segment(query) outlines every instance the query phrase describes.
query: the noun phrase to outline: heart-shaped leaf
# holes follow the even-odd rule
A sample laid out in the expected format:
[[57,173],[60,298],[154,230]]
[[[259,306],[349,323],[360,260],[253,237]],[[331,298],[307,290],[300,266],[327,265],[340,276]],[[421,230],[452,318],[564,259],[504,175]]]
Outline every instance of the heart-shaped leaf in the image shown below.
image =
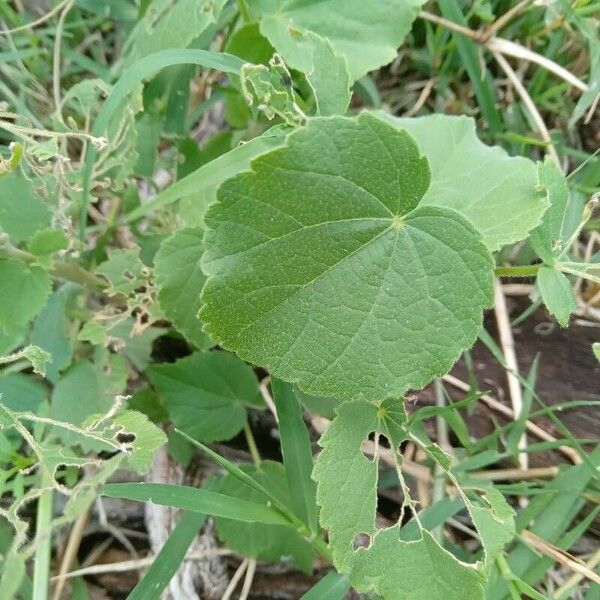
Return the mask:
[[252,171],[238,175],[220,186],[217,202],[207,212],[203,268],[207,276],[200,315],[211,338],[252,363],[268,367],[275,376],[298,383],[305,392],[347,399],[359,396],[372,399],[403,395],[408,388],[421,388],[435,376],[446,372],[464,349],[472,344],[482,323],[482,308],[492,305],[492,259],[474,227],[455,210],[419,205],[429,185],[429,168],[410,135],[365,112],[357,118],[317,118],[288,136],[287,145],[252,161]]

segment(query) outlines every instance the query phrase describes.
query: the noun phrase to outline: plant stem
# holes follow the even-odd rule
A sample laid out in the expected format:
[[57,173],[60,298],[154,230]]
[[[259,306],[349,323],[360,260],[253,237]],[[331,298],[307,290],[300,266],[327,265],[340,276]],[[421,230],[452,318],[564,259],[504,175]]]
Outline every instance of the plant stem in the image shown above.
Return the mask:
[[35,538],[36,548],[34,559],[33,588],[32,600],[47,600],[48,596],[48,586],[50,569],[51,549],[51,544],[50,525],[52,520],[53,502],[53,489],[47,489],[40,497],[38,501],[36,520],[36,534]]
[[246,3],[246,0],[237,0],[238,5],[240,13],[244,22],[247,23],[251,22],[251,19],[248,7]]
[[[100,289],[108,287],[107,283],[104,279],[93,274],[87,271],[75,262],[62,262],[56,261],[50,271],[51,276],[80,284],[89,288]],[[0,258],[19,260],[28,264],[34,263],[39,259],[33,254],[15,247],[4,237],[0,237]]]
[[244,427],[244,432],[249,449],[251,455],[255,466],[258,470],[261,466],[261,459],[257,447],[255,440],[250,427],[246,420]]
[[540,265],[527,265],[525,266],[516,266],[500,267],[496,267],[494,271],[495,271],[496,276],[501,277],[523,277],[523,278],[536,276],[539,270]]

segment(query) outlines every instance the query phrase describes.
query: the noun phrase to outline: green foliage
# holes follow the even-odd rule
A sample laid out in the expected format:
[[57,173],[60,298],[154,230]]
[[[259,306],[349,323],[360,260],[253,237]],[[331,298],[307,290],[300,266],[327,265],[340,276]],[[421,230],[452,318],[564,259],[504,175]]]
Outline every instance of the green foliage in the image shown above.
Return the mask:
[[[186,512],[130,598],[159,598],[207,517],[212,515],[221,544],[246,558],[330,571],[303,599],[341,600],[352,586],[376,600],[544,598],[553,594],[553,559],[529,547],[530,532],[570,554],[596,517],[598,454],[561,424],[558,410],[591,405],[588,400],[547,407],[535,389],[546,356],[536,357],[522,386],[523,402],[518,419],[495,422],[489,435],[478,435],[470,417],[480,399],[479,362],[466,351],[478,337],[505,369],[504,353],[483,325],[483,312],[493,304],[493,276],[536,278],[531,305],[514,323],[525,320],[541,302],[565,328],[572,314],[597,321],[596,286],[600,281],[596,210],[600,171],[593,147],[600,56],[593,2],[520,3],[516,10],[497,0],[429,2],[421,0],[112,0],[59,2],[43,19],[28,3],[0,3],[4,48],[0,59],[0,597],[46,599],[60,563],[56,536],[89,510],[99,494],[170,506]],[[562,439],[528,443],[528,454],[558,450],[581,465],[560,465],[558,477],[491,483],[489,470],[521,461],[523,436],[538,417],[551,420]],[[187,468],[198,449],[215,461],[219,472],[197,487],[148,483],[110,483],[118,470],[148,471],[155,450],[166,443],[169,456]],[[436,380],[436,404],[405,411],[408,393],[447,373],[463,352],[471,392],[455,401]],[[505,81],[498,51],[520,59],[518,76],[529,95]],[[558,595],[595,598],[594,589],[567,576]],[[87,597],[83,578],[67,578],[64,594]],[[236,449],[232,461],[203,444],[227,441]],[[240,464],[244,436],[254,465]],[[539,119],[551,130],[551,148]]]
[[208,0],[201,2],[194,0],[157,0],[151,4],[144,16],[137,24],[128,39],[129,49],[126,61],[128,65],[139,59],[161,50],[175,48],[185,48],[209,26],[216,23],[224,4],[224,0]]
[[[387,118],[399,127],[404,128],[416,141],[420,150],[426,157],[431,171],[431,183],[423,199],[423,204],[454,209],[470,220],[482,235],[487,246],[492,251],[525,238],[530,230],[539,224],[548,205],[547,201],[537,188],[536,168],[534,162],[521,157],[509,157],[505,151],[498,147],[487,147],[476,137],[474,120],[464,117],[454,117],[443,115],[433,115],[415,119]],[[503,219],[496,218],[501,211]]]
[[175,328],[200,350],[207,350],[212,344],[209,338],[202,332],[202,328],[197,316],[201,306],[200,295],[205,279],[200,266],[200,261],[203,251],[203,231],[199,228],[188,228],[175,233],[163,242],[154,259],[154,271],[158,293],[158,299],[161,309],[166,317],[170,320]]
[[[217,518],[216,525],[219,538],[229,547],[244,555],[270,562],[276,562],[290,557],[297,566],[307,572],[311,572],[315,551],[305,539],[285,525],[267,525],[256,523],[242,524],[231,519]],[[281,464],[270,461],[263,461],[259,467],[243,466],[243,471],[274,495],[283,504],[290,505],[292,492],[288,486],[285,470]],[[263,493],[251,488],[233,475],[229,474],[219,482],[210,486],[220,493],[246,501],[257,502],[264,499]]]
[[[208,210],[203,268],[209,277],[204,288],[201,317],[211,338],[249,361],[268,367],[275,376],[297,381],[307,393],[376,399],[418,388],[449,369],[462,350],[472,344],[481,325],[482,309],[492,304],[492,260],[474,228],[455,211],[419,205],[429,183],[429,168],[410,137],[366,112],[357,119],[332,118],[311,120],[305,129],[289,134],[286,147],[255,159],[252,170],[226,182],[219,190],[219,201]],[[308,186],[311,193],[302,204],[295,201]]]
[[306,0],[259,0],[252,3],[252,10],[259,16],[260,29],[290,67],[306,72],[311,72],[311,55],[305,51],[303,39],[305,33],[310,32],[328,39],[336,53],[346,57],[351,81],[355,81],[368,72],[392,61],[396,54],[396,49],[408,33],[423,0],[387,0],[383,2],[375,0],[325,0],[316,4]]
[[0,259],[0,296],[2,300],[0,307],[0,328],[8,332],[13,331],[25,325],[42,310],[51,291],[51,280],[46,271],[37,266],[30,266],[18,260],[12,259],[4,260]]
[[542,299],[551,314],[555,316],[560,325],[564,327],[568,326],[570,315],[577,309],[577,305],[569,279],[564,274],[553,268],[543,264],[538,271],[537,282]]
[[[482,577],[475,566],[462,563],[441,547],[419,523],[419,539],[412,541],[400,540],[400,524],[380,530],[375,526],[378,455],[372,460],[364,456],[360,445],[374,432],[376,442],[381,434],[387,438],[395,453],[405,433],[406,415],[401,401],[387,401],[378,406],[362,401],[352,401],[341,406],[335,420],[320,442],[323,448],[316,463],[314,475],[318,485],[317,500],[321,507],[321,522],[329,531],[330,543],[336,567],[343,573],[347,573],[354,587],[361,592],[373,591],[393,600],[409,597],[422,598],[483,598]],[[405,496],[405,504],[414,506],[409,498]],[[408,488],[403,484],[404,493],[408,495]],[[444,578],[435,577],[443,571]],[[366,547],[360,547],[358,543],[366,543]]]
[[40,230],[50,225],[50,213],[48,209],[32,189],[31,183],[23,177],[16,174],[11,174],[0,179],[0,229],[10,237],[13,242],[17,243],[27,240]]
[[247,64],[242,67],[241,76],[241,85],[243,94],[248,104],[257,106],[271,120],[277,116],[292,126],[300,124],[303,116],[296,104],[292,78],[286,66],[276,53],[269,62],[268,66],[259,64],[257,65]]
[[533,247],[543,261],[552,266],[568,250],[569,242],[578,224],[569,223],[568,217],[569,207],[569,194],[567,181],[553,161],[548,158],[538,165],[538,174],[539,182],[547,191],[550,205],[543,217],[542,223],[531,233],[531,242]]
[[156,365],[149,368],[148,373],[153,384],[159,392],[170,418],[177,427],[194,438],[205,442],[230,439],[241,431],[246,421],[246,407],[262,408],[262,401],[259,394],[258,381],[252,369],[232,354],[221,352],[202,353],[198,352],[169,365]]

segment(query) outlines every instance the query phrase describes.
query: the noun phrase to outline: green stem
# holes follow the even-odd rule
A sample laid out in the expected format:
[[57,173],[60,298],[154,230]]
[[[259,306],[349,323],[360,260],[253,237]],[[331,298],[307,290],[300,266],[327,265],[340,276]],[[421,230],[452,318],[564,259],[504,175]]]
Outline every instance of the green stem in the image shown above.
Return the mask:
[[519,266],[497,267],[495,268],[495,272],[496,276],[501,277],[532,277],[536,276],[539,270],[540,265],[527,265],[525,266]]
[[500,572],[502,576],[506,582],[509,588],[510,593],[513,600],[520,600],[521,595],[518,589],[513,580],[513,575],[511,570],[503,554],[501,552],[496,558],[496,563]]
[[51,535],[50,528],[52,519],[53,501],[53,489],[47,489],[40,497],[38,501],[36,521],[36,538],[35,536],[36,549],[34,559],[33,587],[32,600],[47,600],[50,568],[51,552]]
[[238,5],[240,13],[244,22],[246,23],[250,23],[252,19],[251,19],[249,10],[245,0],[237,0]]
[[261,466],[261,460],[255,440],[250,427],[246,420],[244,427],[244,433],[246,438],[250,453],[252,457],[255,466],[258,470]]
[[[51,275],[57,278],[76,283],[92,289],[102,289],[108,287],[107,283],[104,279],[93,274],[87,271],[75,262],[62,262],[56,261],[50,271]],[[39,259],[33,254],[15,247],[4,237],[0,237],[0,258],[19,260],[28,264],[34,263]]]

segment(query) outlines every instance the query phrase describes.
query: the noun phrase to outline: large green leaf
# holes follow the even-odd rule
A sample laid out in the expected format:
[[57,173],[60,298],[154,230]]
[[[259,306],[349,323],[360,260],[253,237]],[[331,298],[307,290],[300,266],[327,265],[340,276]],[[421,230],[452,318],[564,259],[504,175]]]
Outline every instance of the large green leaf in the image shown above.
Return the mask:
[[174,327],[199,349],[207,349],[212,345],[209,338],[202,332],[202,326],[197,316],[201,305],[200,295],[205,279],[200,267],[200,261],[203,250],[203,231],[199,228],[189,228],[175,233],[164,241],[154,259],[156,284],[159,291],[158,298],[161,309],[167,318],[171,320]]
[[44,306],[51,291],[51,280],[47,273],[38,266],[29,266],[17,259],[0,260],[0,327],[8,332],[13,331],[28,323]]
[[317,2],[313,0],[254,0],[251,7],[260,17],[260,30],[291,67],[306,72],[310,72],[312,59],[303,43],[303,33],[309,31],[329,39],[335,51],[346,58],[352,82],[368,72],[392,61],[397,53],[397,48],[408,33],[420,7],[424,4],[424,0],[321,0]]
[[[323,448],[314,469],[314,477],[317,482],[317,501],[321,508],[321,522],[329,531],[329,540],[336,568],[349,576],[351,583],[358,591],[379,593],[387,600],[403,600],[407,598],[418,600],[479,600],[483,598],[482,578],[476,566],[462,563],[441,547],[418,522],[418,539],[407,541],[400,539],[400,524],[379,530],[375,524],[377,497],[378,459],[371,460],[362,453],[362,444],[372,434],[385,436],[396,450],[402,438],[404,413],[402,401],[392,399],[379,406],[363,401],[353,401],[341,405],[337,416],[319,442]],[[368,540],[367,547],[356,547],[359,540]]]
[[[286,526],[254,523],[243,524],[229,519],[216,518],[217,532],[221,540],[230,548],[244,555],[271,562],[277,562],[286,557],[291,557],[296,564],[305,571],[311,570],[315,552],[306,539]],[[279,463],[264,460],[259,468],[247,465],[241,467],[245,472],[267,489],[285,505],[291,505],[290,491],[283,466]],[[251,502],[264,502],[264,495],[242,482],[233,475],[229,474],[222,480],[214,485],[217,492]]]
[[287,146],[255,159],[251,169],[220,186],[217,203],[207,211],[203,269],[209,276],[204,288],[201,316],[210,337],[252,363],[268,367],[275,376],[298,383],[305,392],[348,399],[361,395],[372,400],[405,393],[408,388],[421,388],[435,376],[446,372],[464,349],[472,344],[482,323],[482,309],[492,304],[492,264],[490,255],[472,225],[454,210],[419,204],[429,185],[429,169],[410,136],[366,112],[355,118],[317,118],[288,136]]
[[153,384],[159,392],[171,419],[177,427],[195,439],[205,442],[230,439],[242,430],[246,419],[246,406],[261,406],[257,377],[250,367],[233,355],[225,352],[214,352],[202,353],[198,352],[182,359],[173,364],[154,365],[148,369],[148,374]]
[[417,118],[397,118],[386,116],[389,121],[404,129],[415,138],[420,149],[427,159],[431,172],[431,184],[423,200],[424,205],[439,206],[455,209],[469,219],[481,233],[488,248],[494,251],[505,245],[525,238],[530,230],[539,224],[549,203],[539,190],[535,163],[528,159],[520,157],[511,157],[500,147],[488,147],[477,138],[474,119],[462,116],[431,115]]

